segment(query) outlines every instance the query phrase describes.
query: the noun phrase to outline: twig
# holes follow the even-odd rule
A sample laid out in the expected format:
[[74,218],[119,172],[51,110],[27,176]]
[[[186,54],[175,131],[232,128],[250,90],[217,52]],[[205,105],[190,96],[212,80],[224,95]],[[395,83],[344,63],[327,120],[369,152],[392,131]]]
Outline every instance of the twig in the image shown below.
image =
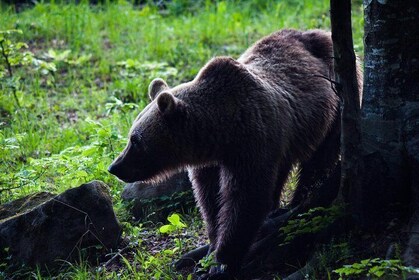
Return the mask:
[[332,78],[319,74],[313,74],[314,77],[319,77],[324,79],[330,82],[331,83],[331,87],[335,94],[341,99],[343,98],[339,95],[337,88],[336,90],[336,87],[340,88],[341,86],[341,84],[340,83],[336,81],[331,79]]
[[[4,42],[4,40],[1,40],[0,42],[1,52],[3,57],[4,57],[9,74],[9,77],[12,78],[13,78],[13,73],[10,61],[8,56],[5,52],[5,49],[3,44]],[[16,93],[16,88],[14,87],[12,87],[12,90],[14,98],[18,107],[21,108],[21,106]]]
[[110,257],[112,258],[110,259],[104,264],[103,263],[103,267],[107,267],[109,265],[118,257],[122,257],[122,253],[123,253],[130,248],[130,245],[127,245],[127,246],[123,248],[118,250],[118,252],[116,252],[114,256]]
[[328,81],[332,84],[335,85],[339,85],[339,83],[337,81],[333,80],[329,77],[319,74],[314,74],[311,76],[315,77],[319,77],[324,79]]
[[[99,232],[96,228],[93,222],[88,213],[82,210],[68,204],[55,198],[54,197],[53,201],[63,204],[63,205],[68,207],[85,215],[85,227],[89,228],[88,229],[87,231],[82,237],[87,233],[90,232],[101,244],[107,251],[108,249],[98,236],[92,231],[90,230],[90,226],[92,226],[95,231],[95,232]],[[91,222],[87,222],[87,218],[89,221]]]
[[9,75],[12,79],[13,75],[13,72],[11,67],[11,63],[10,63],[8,55],[5,53],[5,49],[3,44],[4,42],[4,40],[2,40],[0,41],[0,45],[2,52],[2,56],[4,57],[9,74]]
[[[81,214],[85,215],[85,227],[88,227],[87,228],[86,232],[82,234],[82,235],[76,243],[72,250],[70,252],[65,260],[66,261],[70,259],[74,251],[78,248],[79,248],[78,245],[81,246],[83,239],[86,235],[90,233],[105,249],[105,250],[109,250],[108,249],[98,236],[96,235],[94,231],[98,232],[93,222],[88,213],[84,211],[66,203],[55,198],[53,198],[53,201],[57,202],[76,211],[81,213]],[[94,230],[93,232],[91,229],[91,225]],[[89,220],[90,222],[86,221]]]

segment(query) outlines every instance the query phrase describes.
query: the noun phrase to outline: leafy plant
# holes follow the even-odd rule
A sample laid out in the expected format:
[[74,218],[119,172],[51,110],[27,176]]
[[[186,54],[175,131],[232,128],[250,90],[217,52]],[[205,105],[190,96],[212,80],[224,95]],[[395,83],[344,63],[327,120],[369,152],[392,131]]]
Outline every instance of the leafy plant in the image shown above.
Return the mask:
[[186,224],[185,224],[182,222],[180,217],[179,214],[173,213],[175,214],[170,215],[167,219],[169,222],[169,224],[164,225],[159,228],[159,232],[165,234],[170,234],[170,233],[178,231],[184,228],[186,228]]
[[[35,158],[29,156],[26,160],[27,164],[18,171],[7,173],[0,175],[0,183],[6,183],[9,187],[3,190],[16,189],[24,187],[33,190],[49,190],[55,192],[69,187],[73,187],[88,181],[99,178],[103,180],[111,177],[106,170],[109,163],[117,154],[114,147],[122,147],[126,140],[124,136],[123,138],[114,127],[92,120],[86,120],[85,125],[91,132],[90,142],[82,146],[77,145],[68,147],[57,153],[51,154],[47,157]],[[17,135],[11,138],[4,138],[0,132],[0,143],[5,143],[4,148],[0,149],[0,152],[4,154],[19,148],[19,141],[26,135]],[[116,191],[116,189],[111,189],[111,191]]]
[[[148,84],[149,84],[150,78],[160,77],[164,79],[175,77],[178,73],[177,69],[169,66],[167,62],[160,62],[140,61],[132,59],[126,59],[128,60],[121,61],[116,64],[120,78],[115,84],[116,88],[114,94],[120,95],[117,97],[125,102],[132,102],[140,100],[147,100],[149,96],[146,96]],[[143,95],[138,95],[139,91]]]
[[131,240],[131,242],[138,244],[138,242],[141,242],[141,239],[139,239],[139,236],[141,232],[143,229],[143,225],[142,224],[136,225],[131,224],[133,223],[127,222],[123,222],[121,223],[124,230],[124,236]]
[[13,150],[19,149],[19,141],[20,141],[25,137],[26,133],[23,133],[14,135],[14,137],[5,138],[5,137],[2,131],[0,131],[0,152],[3,154],[7,152],[9,152]]
[[334,221],[343,215],[342,206],[335,205],[328,208],[320,207],[310,209],[308,212],[299,215],[295,218],[288,221],[287,225],[280,228],[280,232],[285,235],[284,243],[280,245],[286,244],[298,236],[304,234],[316,233],[326,228],[331,225]]
[[112,100],[109,102],[105,104],[106,110],[106,114],[109,115],[113,112],[120,112],[124,114],[125,115],[129,112],[135,109],[138,109],[139,106],[137,104],[133,103],[125,103],[123,102],[119,99],[115,97],[112,97]]
[[167,234],[176,233],[176,237],[174,239],[176,246],[174,249],[170,250],[166,250],[167,255],[168,254],[173,254],[176,252],[181,252],[183,247],[183,241],[181,236],[180,233],[181,230],[187,227],[185,223],[183,223],[179,215],[175,213],[171,215],[166,219],[169,221],[169,224],[164,225],[159,228],[159,232],[163,234]]
[[0,78],[5,79],[3,78],[7,75],[6,83],[9,88],[12,89],[13,96],[15,100],[17,107],[21,107],[17,94],[18,83],[19,79],[15,79],[12,66],[13,67],[19,64],[27,63],[31,58],[31,53],[22,53],[18,51],[23,48],[27,48],[27,45],[25,43],[19,42],[15,44],[10,40],[10,36],[14,34],[22,34],[22,30],[7,30],[5,31],[0,31],[0,50],[1,52],[0,65],[4,69],[0,69]]
[[407,274],[414,273],[419,275],[419,269],[411,267],[404,266],[400,260],[385,260],[378,258],[372,259],[365,259],[350,265],[345,265],[341,268],[332,271],[339,274],[339,280],[343,280],[347,277],[353,279],[354,277],[359,278],[367,276],[376,279],[385,277],[392,279],[405,279]]
[[82,65],[88,63],[92,56],[91,54],[83,55],[78,56],[80,57],[74,58],[70,58],[71,50],[66,50],[62,51],[51,49],[49,49],[47,53],[44,54],[45,61],[46,60],[51,60],[56,63],[58,63],[62,62],[71,65]]
[[14,69],[15,67],[33,64],[35,70],[39,70],[45,74],[56,71],[55,65],[52,63],[48,63],[42,60],[34,58],[34,54],[29,51],[20,51],[23,49],[28,49],[28,44],[21,42],[15,42],[10,39],[14,35],[24,33],[18,29],[11,29],[13,30],[0,31],[0,81],[4,80],[5,87],[11,90],[14,99],[16,103],[16,106],[20,108],[21,106],[18,96],[21,86],[21,76],[15,74]]
[[199,264],[201,267],[202,268],[197,271],[209,271],[210,268],[214,266],[218,265],[218,264],[215,259],[215,254],[213,251],[212,253],[206,256],[199,261]]

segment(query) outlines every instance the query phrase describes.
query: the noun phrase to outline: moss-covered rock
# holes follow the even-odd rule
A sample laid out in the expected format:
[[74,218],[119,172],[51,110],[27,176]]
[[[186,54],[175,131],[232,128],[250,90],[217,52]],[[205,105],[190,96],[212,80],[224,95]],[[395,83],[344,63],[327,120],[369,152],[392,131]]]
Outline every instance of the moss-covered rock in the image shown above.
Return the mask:
[[113,210],[112,203],[107,187],[103,182],[93,181],[75,188],[66,191],[59,195],[55,195],[48,193],[41,193],[29,196],[0,206],[0,256],[10,255],[13,263],[24,263],[28,265],[52,265],[57,260],[65,260],[70,261],[78,257],[79,249],[99,245],[107,249],[115,248],[119,242],[121,234],[121,229]]

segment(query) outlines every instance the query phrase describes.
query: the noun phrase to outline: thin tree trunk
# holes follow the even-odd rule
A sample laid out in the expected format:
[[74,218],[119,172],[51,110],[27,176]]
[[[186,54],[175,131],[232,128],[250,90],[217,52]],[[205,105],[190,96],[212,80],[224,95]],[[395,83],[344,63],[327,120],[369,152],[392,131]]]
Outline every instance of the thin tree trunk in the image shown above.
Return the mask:
[[353,44],[351,20],[351,0],[330,0],[331,25],[334,55],[334,67],[337,85],[336,90],[342,102],[341,111],[341,172],[342,171],[339,197],[338,198],[349,205],[349,211],[356,220],[362,222],[362,199],[360,191],[362,172],[362,148],[360,118],[360,102],[359,85],[357,75],[356,57],[353,48]]

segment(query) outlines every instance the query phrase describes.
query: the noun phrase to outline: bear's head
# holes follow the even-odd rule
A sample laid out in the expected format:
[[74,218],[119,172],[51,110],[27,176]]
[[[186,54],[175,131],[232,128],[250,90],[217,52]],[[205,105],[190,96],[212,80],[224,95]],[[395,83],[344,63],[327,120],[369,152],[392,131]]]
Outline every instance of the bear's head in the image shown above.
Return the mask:
[[109,167],[108,171],[116,176],[120,179],[126,182],[144,181],[156,179],[159,177],[166,177],[166,173],[172,171],[176,170],[181,167],[183,161],[180,155],[184,152],[178,147],[182,147],[182,143],[179,143],[177,136],[180,135],[179,131],[174,133],[173,129],[183,129],[178,124],[184,121],[186,108],[185,103],[176,97],[170,92],[171,90],[162,79],[154,79],[149,86],[149,96],[151,100],[150,104],[138,115],[133,124],[129,133],[129,138],[127,146]]
[[109,172],[126,182],[143,181],[158,181],[187,166],[191,166],[212,164],[220,158],[220,149],[226,146],[227,139],[232,130],[233,125],[234,113],[238,111],[238,87],[248,87],[244,81],[249,74],[240,63],[230,58],[215,58],[205,66],[193,81],[171,88],[161,79],[154,79],[149,86],[149,95],[151,102],[136,118],[129,133],[129,140],[127,146],[109,168]]

